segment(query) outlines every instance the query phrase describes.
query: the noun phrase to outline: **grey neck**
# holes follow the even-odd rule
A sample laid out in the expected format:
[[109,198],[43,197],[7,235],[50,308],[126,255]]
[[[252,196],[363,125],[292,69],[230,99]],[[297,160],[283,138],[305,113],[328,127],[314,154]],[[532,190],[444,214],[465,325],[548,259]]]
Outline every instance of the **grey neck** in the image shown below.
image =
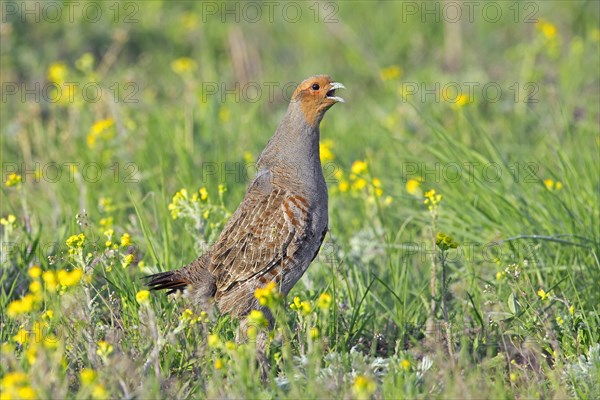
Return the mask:
[[322,176],[321,165],[319,155],[319,141],[320,137],[319,122],[316,127],[311,127],[307,123],[300,107],[300,102],[291,102],[287,112],[273,136],[260,156],[257,165],[259,169],[268,169],[274,171],[288,170],[291,168],[297,172],[293,175],[300,175],[308,177]]

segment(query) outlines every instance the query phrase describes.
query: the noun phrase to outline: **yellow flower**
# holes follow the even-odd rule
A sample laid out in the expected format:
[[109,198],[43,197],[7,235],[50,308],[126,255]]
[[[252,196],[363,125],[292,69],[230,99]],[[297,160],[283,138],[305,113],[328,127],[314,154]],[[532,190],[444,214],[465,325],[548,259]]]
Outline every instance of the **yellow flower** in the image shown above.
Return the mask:
[[29,338],[29,332],[21,327],[17,333],[13,336],[13,340],[21,344],[25,344],[28,342]]
[[326,293],[322,293],[319,297],[317,301],[317,307],[321,309],[322,310],[328,310],[330,307],[332,302],[332,298],[330,294]]
[[203,319],[208,320],[208,316],[206,312],[202,311],[200,315],[201,316],[195,317],[193,313],[190,309],[185,309],[179,319],[184,322],[188,322],[192,324],[198,322],[202,322]]
[[406,371],[408,371],[410,369],[411,365],[410,361],[406,359],[403,359],[400,364],[401,368]]
[[94,65],[95,60],[93,54],[89,52],[85,52],[80,58],[75,61],[75,64],[76,68],[83,72],[88,72],[92,70]]
[[575,309],[573,305],[572,304],[569,308],[569,313],[572,315],[574,315]]
[[176,59],[171,63],[171,67],[174,72],[178,74],[184,74],[191,71],[196,69],[197,65],[195,61],[188,57],[183,57]]
[[319,148],[320,158],[321,162],[324,163],[326,162],[331,161],[335,158],[331,150],[333,146],[333,140],[329,139],[326,139],[319,144]]
[[85,368],[80,371],[80,379],[82,383],[82,384],[87,385],[95,381],[97,374],[94,370],[87,368]]
[[133,254],[129,254],[125,256],[124,255],[122,262],[122,267],[125,268],[126,268],[134,261],[135,257]]
[[150,292],[147,290],[141,290],[136,293],[136,301],[141,305],[145,305],[149,304],[149,300]]
[[184,188],[179,191],[175,193],[170,204],[168,205],[168,209],[170,210],[172,218],[177,219],[179,215],[183,208],[183,204],[187,202],[188,198],[188,191]]
[[107,228],[112,226],[113,222],[113,217],[104,217],[99,220],[99,225]]
[[96,384],[93,388],[91,394],[93,399],[101,400],[109,398],[108,392],[106,390],[101,384]]
[[380,77],[382,81],[385,81],[399,78],[400,77],[402,73],[402,69],[398,66],[397,65],[393,65],[384,68],[380,70]]
[[309,301],[302,301],[301,305],[302,309],[302,313],[305,315],[308,315],[312,310],[312,306]]
[[219,110],[218,115],[219,119],[222,123],[226,123],[230,121],[231,117],[231,111],[228,107],[224,106],[223,106],[219,108]]
[[19,315],[26,314],[32,310],[35,298],[32,294],[26,294],[23,298],[16,300],[12,301],[8,306],[6,312],[9,317],[13,318]]
[[356,191],[359,191],[363,189],[367,186],[367,182],[366,180],[362,178],[359,178],[352,182],[352,189]]
[[254,296],[258,299],[261,306],[266,306],[270,307],[273,306],[275,301],[279,298],[277,290],[277,286],[275,282],[271,281],[265,286],[261,288],[256,288]]
[[10,228],[12,227],[16,220],[16,218],[14,215],[10,214],[9,214],[7,218],[1,218],[0,220],[0,224],[4,226],[8,226]]
[[206,201],[208,198],[208,192],[206,188],[207,187],[203,187],[199,189],[200,198],[202,201]]
[[5,183],[6,186],[9,187],[16,186],[22,183],[22,176],[15,173],[10,173],[12,174],[9,174]]
[[27,381],[27,375],[22,372],[9,372],[4,376],[0,382],[0,385],[4,388],[2,389],[12,388],[20,386]]
[[48,319],[52,319],[54,315],[53,310],[46,310],[42,315],[42,319],[46,320]]
[[199,322],[208,322],[209,318],[208,317],[208,313],[204,311],[201,311],[199,316],[198,319]]
[[31,278],[36,279],[40,277],[42,273],[42,271],[40,267],[36,265],[34,265],[29,269],[28,273]]
[[374,394],[377,389],[377,384],[373,380],[368,377],[363,375],[360,375],[355,378],[352,388],[352,390],[355,396],[360,398],[369,397]]
[[46,349],[51,350],[53,351],[57,349],[59,343],[59,339],[55,336],[51,334],[46,336],[45,336],[43,340],[43,344]]
[[35,364],[35,363],[37,359],[37,346],[34,341],[30,346],[27,350],[26,349],[25,355],[29,364],[31,365]]
[[46,288],[50,291],[55,291],[58,283],[56,279],[56,274],[52,271],[44,271],[42,275],[42,280],[44,281]]
[[244,160],[247,164],[251,164],[254,162],[254,158],[253,154],[249,151],[245,151],[243,154],[243,158]]
[[264,315],[260,310],[252,310],[248,316],[248,320],[251,326],[258,327],[267,327],[268,325],[268,321]]
[[109,118],[107,119],[99,120],[93,124],[87,136],[87,145],[91,148],[95,147],[97,141],[100,139],[107,141],[111,139],[115,136],[114,123],[115,125],[114,119]]
[[436,237],[436,244],[440,249],[444,251],[450,249],[450,248],[454,249],[458,247],[458,243],[454,241],[452,237],[441,232],[439,232]]
[[56,62],[49,65],[47,76],[49,81],[57,84],[61,85],[65,82],[67,73],[68,73],[68,68],[66,64],[62,62]]
[[351,171],[352,173],[357,175],[362,173],[366,171],[367,169],[367,164],[365,161],[357,160],[352,164],[351,169]]
[[564,320],[561,316],[557,316],[556,319],[557,324],[560,326],[562,326],[564,324]]
[[[116,208],[115,206],[114,206],[112,198],[108,197],[101,197],[99,200],[99,208],[104,212],[110,213],[111,212],[117,209]],[[109,217],[109,223],[107,227],[111,227],[109,226],[112,225],[112,217]]]
[[454,107],[457,108],[459,108],[469,103],[470,101],[469,97],[463,94],[459,94],[461,95],[458,95],[454,103]]
[[348,191],[349,187],[350,187],[349,183],[345,180],[341,180],[339,183],[338,187],[340,191],[341,192],[343,193]]
[[545,292],[544,290],[540,288],[537,293],[541,300],[545,300],[549,298],[550,294],[550,293]]
[[430,204],[435,205],[439,204],[442,200],[442,198],[443,198],[441,194],[436,194],[436,191],[434,189],[427,191],[424,195],[426,199],[425,198],[424,204]]
[[63,286],[68,287],[76,285],[81,279],[83,275],[83,271],[80,269],[75,269],[71,271],[61,270],[57,271],[57,276],[59,283]]
[[221,359],[219,358],[218,357],[215,361],[214,365],[215,369],[217,369],[218,370],[223,368],[223,363]]
[[545,179],[543,182],[547,189],[551,191],[554,190],[561,190],[563,186],[561,182],[557,181],[556,182],[552,179]]
[[198,15],[195,14],[190,12],[188,12],[183,15],[181,19],[182,25],[186,30],[192,30],[196,28],[198,24]]
[[320,336],[320,332],[318,327],[312,327],[310,330],[310,335],[311,339],[316,339]]
[[207,339],[207,343],[209,347],[215,348],[220,346],[220,341],[218,335],[214,334],[210,334]]
[[431,189],[424,194],[425,199],[423,204],[428,205],[429,212],[430,211],[433,216],[436,212],[438,205],[442,200],[442,198],[443,198],[441,194],[437,194],[435,190]]
[[66,241],[66,245],[70,248],[80,248],[83,246],[85,239],[85,235],[82,233],[78,235],[73,235],[69,237]]
[[226,186],[223,184],[219,184],[218,187],[218,191],[220,195],[224,194],[227,190]]
[[29,287],[29,291],[34,294],[39,292],[42,290],[42,286],[41,282],[37,281],[34,281],[30,283]]
[[290,304],[290,308],[293,310],[300,312],[304,315],[308,315],[312,310],[312,307],[309,301],[301,301],[299,297],[295,296],[297,297],[294,297],[293,303]]
[[548,39],[552,39],[556,37],[557,33],[557,29],[555,25],[542,18],[540,18],[536,24],[536,28]]
[[421,189],[421,183],[420,179],[408,179],[406,183],[406,191],[410,194],[414,196],[420,196],[422,192]]
[[29,400],[38,399],[39,397],[33,388],[29,386],[25,386],[17,389],[17,395],[19,399],[24,400]]
[[102,340],[97,342],[98,347],[96,351],[97,354],[102,357],[105,357],[109,355],[113,352],[113,345],[107,342],[107,341]]
[[231,341],[227,341],[225,344],[225,348],[229,350],[233,350],[237,347],[235,343]]

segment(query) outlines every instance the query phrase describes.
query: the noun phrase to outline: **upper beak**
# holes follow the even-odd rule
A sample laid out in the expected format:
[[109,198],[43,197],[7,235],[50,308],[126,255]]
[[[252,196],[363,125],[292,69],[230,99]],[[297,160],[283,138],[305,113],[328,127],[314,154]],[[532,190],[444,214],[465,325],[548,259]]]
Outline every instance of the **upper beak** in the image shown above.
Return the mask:
[[343,84],[336,82],[332,82],[330,85],[330,89],[326,92],[326,97],[337,102],[341,102],[343,103],[345,102],[343,98],[336,96],[335,95],[335,91],[338,89],[345,89],[345,87]]

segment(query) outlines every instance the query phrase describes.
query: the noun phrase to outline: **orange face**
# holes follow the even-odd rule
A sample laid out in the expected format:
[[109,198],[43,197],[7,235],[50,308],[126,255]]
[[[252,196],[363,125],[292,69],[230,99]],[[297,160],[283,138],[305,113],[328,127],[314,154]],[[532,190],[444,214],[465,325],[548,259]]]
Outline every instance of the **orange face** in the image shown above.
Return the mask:
[[325,112],[333,105],[338,102],[345,102],[342,98],[335,95],[337,89],[345,88],[342,84],[335,82],[327,75],[319,75],[307,79],[300,84],[292,97],[292,101],[300,101],[302,110],[309,124],[313,125],[319,122]]

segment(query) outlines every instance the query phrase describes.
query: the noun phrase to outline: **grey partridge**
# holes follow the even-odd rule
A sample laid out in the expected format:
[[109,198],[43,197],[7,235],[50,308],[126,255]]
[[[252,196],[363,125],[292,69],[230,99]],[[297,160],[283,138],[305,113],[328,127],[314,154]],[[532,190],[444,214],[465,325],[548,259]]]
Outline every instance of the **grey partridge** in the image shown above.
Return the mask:
[[[336,90],[345,87],[325,75],[309,77],[299,85],[292,96],[287,112],[257,162],[257,175],[250,184],[243,200],[231,217],[213,246],[193,262],[177,270],[151,275],[147,284],[152,290],[169,289],[169,293],[188,288],[193,301],[203,306],[214,300],[220,311],[238,317],[244,316],[252,310],[261,308],[254,294],[256,289],[266,286],[271,281],[276,283],[281,293],[285,296],[302,276],[318,253],[328,228],[328,194],[319,156],[320,123],[326,111],[336,103],[345,101],[336,95]],[[270,318],[270,313],[264,313]]]

